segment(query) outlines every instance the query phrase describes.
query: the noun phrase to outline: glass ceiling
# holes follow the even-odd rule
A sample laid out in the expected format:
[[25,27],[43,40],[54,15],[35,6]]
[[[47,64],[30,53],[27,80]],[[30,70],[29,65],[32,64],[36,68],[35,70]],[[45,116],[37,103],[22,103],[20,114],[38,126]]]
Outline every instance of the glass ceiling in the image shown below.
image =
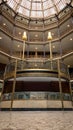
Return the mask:
[[25,16],[29,17],[38,18],[42,18],[49,17],[55,14],[57,14],[65,7],[68,2],[69,4],[71,0],[7,0],[7,4],[13,9],[17,12]]

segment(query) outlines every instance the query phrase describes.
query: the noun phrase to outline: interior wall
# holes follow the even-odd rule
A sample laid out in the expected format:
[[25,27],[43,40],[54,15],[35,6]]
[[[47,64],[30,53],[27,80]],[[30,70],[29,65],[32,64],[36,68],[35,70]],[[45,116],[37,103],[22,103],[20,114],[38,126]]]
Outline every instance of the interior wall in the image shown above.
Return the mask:
[[[46,91],[55,92],[59,92],[59,82],[58,81],[46,82],[33,82],[29,81],[31,82],[17,81],[16,83],[15,92],[30,91]],[[3,93],[8,93],[12,92],[13,81],[7,81],[6,83],[5,81],[4,89]],[[70,93],[69,83],[67,82],[62,82],[62,92],[65,93]]]

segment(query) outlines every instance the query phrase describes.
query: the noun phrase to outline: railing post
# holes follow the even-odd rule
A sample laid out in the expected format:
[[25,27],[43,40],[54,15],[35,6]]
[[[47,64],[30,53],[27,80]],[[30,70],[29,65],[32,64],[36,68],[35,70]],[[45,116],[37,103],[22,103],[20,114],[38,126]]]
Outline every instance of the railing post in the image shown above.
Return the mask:
[[71,98],[72,106],[73,108],[73,100],[72,91],[70,79],[69,82],[70,92]]
[[58,58],[58,72],[59,84],[60,96],[61,101],[62,105],[62,108],[64,108],[63,99],[62,86],[61,82],[60,69],[60,62]]
[[12,111],[14,97],[15,88],[16,82],[16,77],[17,65],[17,60],[16,60],[14,73],[14,77],[13,86],[11,98],[11,109]]
[[25,54],[25,41],[23,41],[23,53],[22,58],[23,60],[25,56],[24,52]]
[[[5,67],[4,77],[3,81],[3,85],[1,93],[1,98],[0,103],[2,101],[3,93],[5,80],[6,70],[7,67]],[[1,109],[1,105],[0,107]]]
[[72,108],[73,106],[73,100],[72,93],[72,89],[70,80],[70,76],[69,69],[68,69],[69,81],[69,85],[71,98],[72,104]]

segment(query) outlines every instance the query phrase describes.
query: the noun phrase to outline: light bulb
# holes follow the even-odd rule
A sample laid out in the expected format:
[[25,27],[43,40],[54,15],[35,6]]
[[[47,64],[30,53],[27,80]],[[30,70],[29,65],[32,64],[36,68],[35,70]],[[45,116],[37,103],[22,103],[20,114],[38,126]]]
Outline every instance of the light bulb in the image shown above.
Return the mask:
[[52,40],[52,36],[51,32],[48,32],[48,40]]
[[27,36],[26,32],[24,32],[22,38],[23,40],[27,40]]

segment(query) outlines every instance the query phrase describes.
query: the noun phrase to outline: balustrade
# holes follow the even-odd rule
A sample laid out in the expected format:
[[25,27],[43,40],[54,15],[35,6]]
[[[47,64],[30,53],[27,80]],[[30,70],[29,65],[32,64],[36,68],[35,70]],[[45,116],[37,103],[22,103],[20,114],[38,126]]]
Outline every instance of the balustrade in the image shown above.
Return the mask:
[[[14,92],[14,100],[23,100],[21,99],[26,100],[60,100],[60,93],[58,92]],[[2,100],[4,101],[11,100],[11,93],[5,93],[4,95],[3,93]],[[70,94],[66,93],[63,93],[63,100],[68,101],[72,100],[71,99],[71,98]]]
[[[49,71],[47,70],[56,71],[58,72],[58,65],[57,61],[53,61],[51,62],[50,60],[44,61],[46,60],[40,60],[42,61],[35,59],[37,60],[18,60],[17,62],[17,66],[16,71],[20,71],[30,69],[35,69],[33,70],[40,69],[42,72],[43,69]],[[6,67],[6,70],[5,74],[10,73],[10,72],[15,71],[15,66],[16,62],[11,62],[13,63],[9,63]],[[64,63],[60,62],[60,71],[63,73],[68,75],[68,68],[67,67]]]

